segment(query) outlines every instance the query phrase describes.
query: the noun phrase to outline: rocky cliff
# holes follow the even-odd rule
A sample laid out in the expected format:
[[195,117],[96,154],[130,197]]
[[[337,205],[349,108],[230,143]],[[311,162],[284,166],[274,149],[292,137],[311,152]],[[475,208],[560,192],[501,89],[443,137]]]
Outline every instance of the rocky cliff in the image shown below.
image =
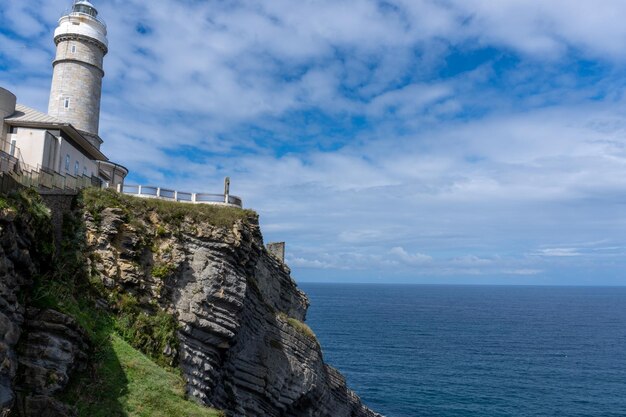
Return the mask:
[[[196,401],[225,411],[229,417],[369,417],[378,415],[363,406],[357,396],[348,389],[341,374],[324,363],[320,346],[312,331],[304,323],[309,301],[292,280],[288,267],[266,251],[255,213],[237,209],[187,205],[135,199],[104,191],[88,191],[74,213],[73,226],[64,228],[67,242],[63,249],[80,253],[84,264],[74,275],[84,274],[94,305],[111,316],[117,333],[163,366],[180,368],[186,384],[187,395]],[[43,329],[57,328],[56,335],[66,337],[64,362],[43,368],[63,369],[64,374],[54,378],[64,381],[83,365],[88,346],[83,334],[70,317],[55,311],[10,307],[19,305],[19,288],[29,285],[29,260],[23,259],[32,242],[22,240],[17,221],[13,219],[11,227],[3,227],[3,241],[11,241],[2,258],[8,263],[0,291],[0,322],[13,326],[0,343],[0,360],[7,358],[9,365],[0,369],[0,405],[13,404],[18,380],[28,380],[32,387],[37,384],[30,365],[20,366],[20,344],[26,348],[64,342],[39,333]],[[24,364],[35,363],[31,354],[23,353]],[[41,395],[49,397],[57,391],[43,390]],[[59,326],[40,325],[45,320]]]
[[74,415],[73,410],[54,397],[67,387],[71,374],[77,370],[84,369],[87,360],[88,342],[83,330],[71,317],[57,311],[29,306],[33,296],[33,288],[40,271],[45,270],[52,262],[53,242],[49,214],[36,194],[25,192],[14,197],[9,205],[6,199],[0,197],[0,416],[4,417],[10,415],[52,417]]

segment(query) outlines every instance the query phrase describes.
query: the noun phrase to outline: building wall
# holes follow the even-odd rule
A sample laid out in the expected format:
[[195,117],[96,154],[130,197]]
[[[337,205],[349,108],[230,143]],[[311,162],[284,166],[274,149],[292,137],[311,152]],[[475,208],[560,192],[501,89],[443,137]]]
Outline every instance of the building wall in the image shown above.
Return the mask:
[[5,150],[5,145],[6,138],[8,127],[4,123],[4,118],[5,118],[11,115],[15,112],[16,104],[16,98],[14,94],[4,88],[0,87],[0,150]]
[[20,150],[23,162],[34,168],[36,168],[43,163],[44,150],[47,132],[46,130],[30,128],[17,128],[15,133],[7,136],[9,142],[15,141],[15,146]]
[[[97,44],[82,38],[70,39],[58,41],[56,57],[53,65],[54,69],[48,111],[50,115],[70,123],[78,129],[94,134],[98,134],[103,73],[102,68],[104,52]],[[69,98],[69,107],[65,109],[65,98]]]
[[[78,175],[83,175],[85,172],[87,176],[98,175],[97,167],[95,162],[80,152],[67,141],[63,140],[61,144],[60,153],[60,168],[58,172],[62,174],[69,174],[73,176],[75,175],[75,165],[77,161],[79,164]],[[68,154],[70,163],[69,170],[66,169],[66,161]]]
[[[78,175],[97,175],[97,167],[95,162],[81,152],[68,141],[60,136],[59,131],[54,134],[47,130],[32,128],[28,128],[18,127],[16,133],[8,135],[9,142],[15,139],[15,145],[21,152],[22,158],[24,162],[34,168],[41,167],[47,168],[63,174],[76,175],[75,167],[78,161]],[[69,165],[65,164],[69,159]]]

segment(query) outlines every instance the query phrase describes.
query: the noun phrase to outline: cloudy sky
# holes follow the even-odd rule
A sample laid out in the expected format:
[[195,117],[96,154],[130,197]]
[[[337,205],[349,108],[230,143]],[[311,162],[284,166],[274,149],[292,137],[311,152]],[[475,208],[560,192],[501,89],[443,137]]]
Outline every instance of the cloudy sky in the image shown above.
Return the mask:
[[[626,285],[626,24],[626,3],[622,0],[257,0],[93,0],[109,30],[110,51],[106,58],[101,129],[106,154],[133,171],[128,182],[174,187],[186,191],[220,192],[224,176],[232,177],[232,191],[259,212],[266,241],[288,241],[288,263],[299,281]],[[19,102],[46,111],[53,53],[52,33],[58,17],[71,5],[69,0],[1,0],[0,11],[0,85],[16,93]]]

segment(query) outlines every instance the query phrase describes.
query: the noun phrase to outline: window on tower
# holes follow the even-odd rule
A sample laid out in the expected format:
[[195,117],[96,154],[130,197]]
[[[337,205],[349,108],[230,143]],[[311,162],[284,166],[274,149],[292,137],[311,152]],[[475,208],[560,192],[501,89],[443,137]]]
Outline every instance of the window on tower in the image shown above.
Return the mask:
[[74,168],[74,172],[75,176],[78,176],[80,165],[81,164],[77,161],[76,160]]
[[65,97],[63,100],[63,106],[65,109],[69,109],[70,105],[70,99],[69,97]]
[[70,49],[72,54],[76,53],[76,45],[72,44]]
[[67,154],[65,160],[65,169],[68,173],[70,169],[70,156],[71,155]]

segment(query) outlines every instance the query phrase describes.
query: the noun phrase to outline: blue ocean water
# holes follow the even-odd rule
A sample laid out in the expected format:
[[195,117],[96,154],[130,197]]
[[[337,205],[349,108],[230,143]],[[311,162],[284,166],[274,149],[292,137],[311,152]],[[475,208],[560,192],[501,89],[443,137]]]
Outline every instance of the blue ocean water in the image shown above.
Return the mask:
[[300,285],[312,301],[307,322],[317,334],[323,347],[325,360],[345,374],[349,384],[371,408],[389,417],[446,416],[626,416],[626,288],[443,286],[349,285],[304,283]]

